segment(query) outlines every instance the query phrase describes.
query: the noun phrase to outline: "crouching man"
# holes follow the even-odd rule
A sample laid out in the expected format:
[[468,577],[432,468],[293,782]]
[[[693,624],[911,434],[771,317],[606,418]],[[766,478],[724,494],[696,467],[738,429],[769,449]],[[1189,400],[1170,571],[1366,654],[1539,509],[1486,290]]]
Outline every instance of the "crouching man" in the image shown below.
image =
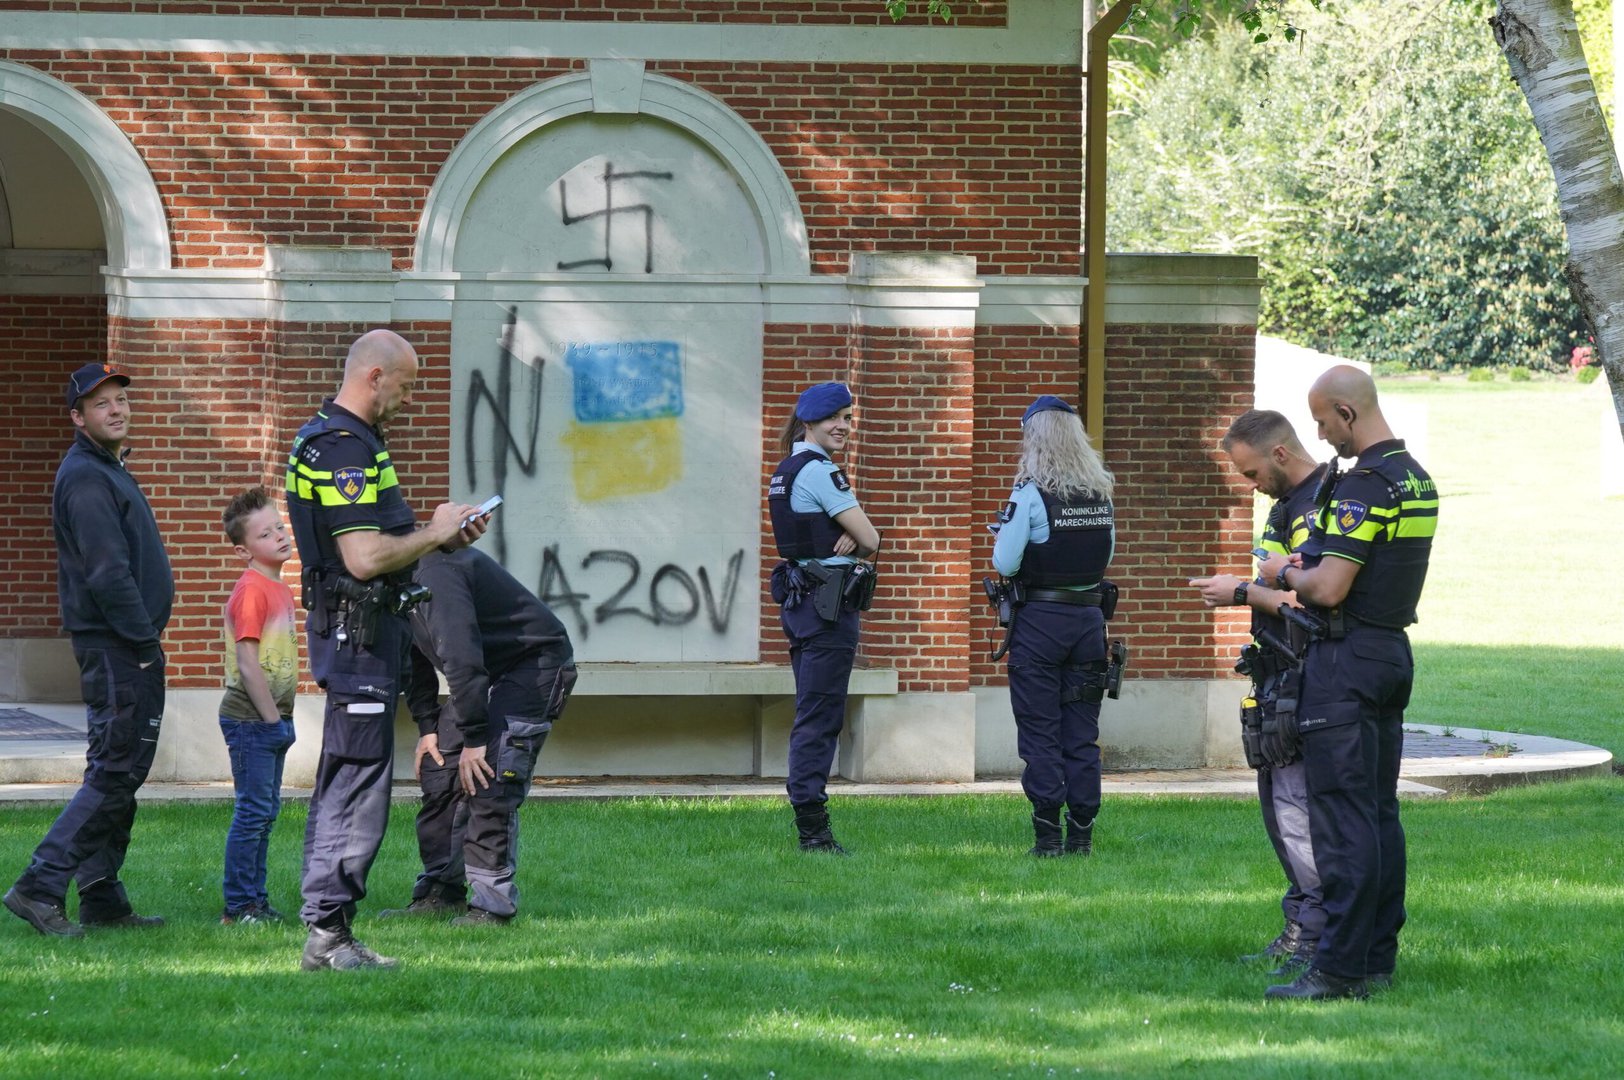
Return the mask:
[[[435,552],[421,558],[415,580],[433,594],[412,611],[412,678],[408,702],[421,734],[413,760],[424,798],[416,822],[422,869],[408,907],[381,912],[379,916],[454,915],[452,926],[508,924],[517,911],[516,865],[519,808],[527,793],[542,744],[564,707],[577,677],[567,630],[550,609],[491,558],[469,547],[449,553]],[[444,673],[450,695],[441,707],[435,670]]]

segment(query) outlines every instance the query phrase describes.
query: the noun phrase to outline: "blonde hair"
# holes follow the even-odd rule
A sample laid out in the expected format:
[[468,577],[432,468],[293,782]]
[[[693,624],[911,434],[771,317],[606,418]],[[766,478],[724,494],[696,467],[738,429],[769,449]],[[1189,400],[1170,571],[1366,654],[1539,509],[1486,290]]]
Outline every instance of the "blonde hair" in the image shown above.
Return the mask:
[[1051,409],[1033,414],[1023,426],[1022,451],[1015,480],[1017,484],[1029,481],[1062,501],[1085,493],[1109,500],[1114,486],[1114,477],[1091,444],[1078,416],[1069,412]]

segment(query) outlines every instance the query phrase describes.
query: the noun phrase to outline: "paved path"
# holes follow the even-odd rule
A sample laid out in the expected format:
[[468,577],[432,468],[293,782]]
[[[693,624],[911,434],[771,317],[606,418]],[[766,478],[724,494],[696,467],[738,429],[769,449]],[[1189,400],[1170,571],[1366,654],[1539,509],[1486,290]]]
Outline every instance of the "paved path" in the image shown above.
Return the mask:
[[[1559,739],[1494,731],[1456,730],[1416,725],[1407,727],[1400,794],[1413,797],[1480,793],[1510,784],[1608,774],[1613,756],[1605,750]],[[77,784],[22,782],[41,758],[83,761],[84,719],[82,706],[0,705],[0,803],[66,802]],[[531,798],[728,797],[783,797],[782,780],[726,777],[543,777],[533,786]],[[1255,775],[1249,769],[1107,771],[1103,784],[1105,795],[1150,795],[1256,797]],[[836,796],[881,795],[929,796],[974,793],[1020,793],[1019,781],[1011,778],[959,783],[858,784],[833,780],[829,791]],[[142,802],[231,799],[230,782],[145,784]],[[416,797],[416,784],[396,782],[396,797]],[[308,798],[309,789],[287,788],[284,798]],[[11,715],[12,709],[22,709],[47,723]]]

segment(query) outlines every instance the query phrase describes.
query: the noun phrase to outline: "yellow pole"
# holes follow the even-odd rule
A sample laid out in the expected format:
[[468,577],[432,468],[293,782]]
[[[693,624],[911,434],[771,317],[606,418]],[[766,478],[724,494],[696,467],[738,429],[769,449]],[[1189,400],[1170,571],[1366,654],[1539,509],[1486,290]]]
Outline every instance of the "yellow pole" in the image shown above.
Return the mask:
[[1097,449],[1104,446],[1105,334],[1104,318],[1106,279],[1105,235],[1106,231],[1106,181],[1107,175],[1106,122],[1108,103],[1108,47],[1110,39],[1123,25],[1138,0],[1119,0],[1088,30],[1085,120],[1084,270],[1086,278],[1086,297],[1083,315],[1084,366],[1083,421]]

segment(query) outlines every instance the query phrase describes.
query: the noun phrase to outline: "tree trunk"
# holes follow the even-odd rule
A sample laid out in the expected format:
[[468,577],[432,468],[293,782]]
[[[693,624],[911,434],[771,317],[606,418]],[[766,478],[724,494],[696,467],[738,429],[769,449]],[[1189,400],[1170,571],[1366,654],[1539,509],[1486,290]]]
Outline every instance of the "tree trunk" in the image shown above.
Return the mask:
[[1570,0],[1499,0],[1497,14],[1489,20],[1512,74],[1529,105],[1552,167],[1569,244],[1568,278],[1577,303],[1588,318],[1611,389],[1615,410],[1624,431],[1624,180],[1581,45]]

